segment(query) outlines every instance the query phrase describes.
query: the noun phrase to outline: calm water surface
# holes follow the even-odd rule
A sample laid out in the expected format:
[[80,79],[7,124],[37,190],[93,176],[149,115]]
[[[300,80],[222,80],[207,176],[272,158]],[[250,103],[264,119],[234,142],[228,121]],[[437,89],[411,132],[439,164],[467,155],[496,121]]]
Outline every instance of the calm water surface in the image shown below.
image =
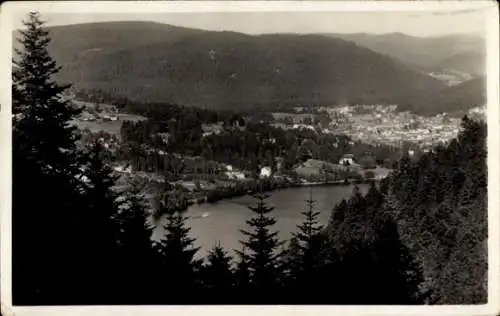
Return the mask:
[[[196,245],[201,247],[199,255],[204,256],[213,245],[219,243],[227,250],[231,252],[235,249],[240,250],[241,246],[239,241],[243,236],[239,229],[248,229],[245,221],[253,216],[252,210],[248,209],[248,205],[255,205],[255,200],[250,196],[246,196],[220,201],[214,204],[203,204],[191,206],[186,214],[189,218],[188,224],[191,228],[191,237],[196,238]],[[269,192],[268,203],[276,208],[271,214],[278,221],[274,228],[279,231],[279,238],[288,240],[297,229],[297,225],[303,221],[304,217],[300,213],[306,209],[306,201],[309,197],[310,190],[312,190],[312,196],[316,203],[315,209],[320,212],[320,219],[323,224],[327,224],[333,207],[340,201],[352,194],[353,186],[348,185],[344,186],[326,186],[291,188]],[[359,185],[361,192],[366,193],[368,185]],[[156,234],[162,234],[158,229]]]

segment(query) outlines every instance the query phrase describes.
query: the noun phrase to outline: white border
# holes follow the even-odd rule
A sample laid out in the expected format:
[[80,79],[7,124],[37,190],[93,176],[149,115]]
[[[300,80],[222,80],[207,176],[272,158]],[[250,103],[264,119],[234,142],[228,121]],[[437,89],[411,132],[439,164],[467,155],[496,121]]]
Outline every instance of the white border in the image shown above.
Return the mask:
[[37,307],[12,307],[11,290],[11,237],[10,233],[11,211],[11,95],[11,52],[10,45],[4,45],[0,52],[0,74],[6,74],[0,82],[0,145],[4,149],[0,159],[0,182],[1,238],[1,293],[2,315],[95,315],[162,315],[166,313],[173,313],[181,315],[232,315],[237,314],[241,316],[274,314],[281,315],[292,313],[296,315],[316,314],[331,315],[336,313],[358,315],[430,315],[435,314],[443,316],[476,315],[500,315],[499,297],[499,222],[499,163],[500,155],[498,144],[500,119],[499,114],[499,40],[497,3],[493,1],[382,1],[372,2],[350,1],[346,2],[332,1],[181,1],[151,1],[131,2],[91,1],[41,2],[9,2],[2,4],[0,11],[0,32],[3,43],[12,43],[12,17],[17,11],[25,12],[35,9],[43,13],[66,13],[70,12],[95,13],[202,12],[223,12],[278,11],[282,12],[303,11],[367,12],[372,11],[442,11],[487,10],[487,92],[488,108],[487,112],[488,134],[488,203],[489,207],[488,222],[489,231],[488,252],[488,304],[473,306],[418,306],[414,307],[394,306],[252,306],[180,306],[161,307],[145,306],[141,307],[123,306]]
[[403,12],[412,11],[463,12],[467,10],[473,10],[490,9],[496,6],[490,1],[481,0],[473,1],[426,1],[422,2],[416,1],[327,1],[321,0],[319,1],[63,1],[27,1],[6,3],[4,9],[9,13],[17,11],[27,12],[36,8],[39,12],[62,13],[74,12],[83,13],[150,13],[201,12],[267,12],[271,11],[278,12],[330,11],[345,12],[399,11]]

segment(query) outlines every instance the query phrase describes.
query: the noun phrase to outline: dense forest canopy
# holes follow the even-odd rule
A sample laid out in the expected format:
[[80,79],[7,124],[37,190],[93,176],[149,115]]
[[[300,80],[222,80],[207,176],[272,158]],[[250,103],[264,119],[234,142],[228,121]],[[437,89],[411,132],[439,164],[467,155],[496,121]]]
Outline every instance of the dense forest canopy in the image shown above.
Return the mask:
[[487,203],[486,126],[484,122],[478,122],[465,117],[462,122],[462,133],[446,147],[439,147],[420,158],[418,162],[410,163],[404,159],[400,162],[401,166],[390,178],[384,180],[383,185],[395,210],[395,216],[404,233],[403,237],[424,263],[426,274],[436,290],[435,294],[439,301],[451,304],[472,303],[478,301],[486,301],[487,293],[487,240],[488,236],[487,215]]

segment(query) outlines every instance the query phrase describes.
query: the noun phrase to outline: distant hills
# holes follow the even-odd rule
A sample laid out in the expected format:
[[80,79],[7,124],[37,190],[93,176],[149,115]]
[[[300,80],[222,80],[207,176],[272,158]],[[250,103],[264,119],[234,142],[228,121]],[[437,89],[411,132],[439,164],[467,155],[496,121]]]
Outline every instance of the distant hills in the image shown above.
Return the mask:
[[419,98],[415,98],[407,103],[401,102],[405,105],[400,108],[403,110],[412,110],[418,108],[420,113],[425,114],[434,114],[438,111],[454,114],[463,114],[473,107],[480,106],[486,104],[486,77],[480,77],[465,82],[458,85],[443,89],[437,93],[429,94],[424,94]]
[[329,34],[331,37],[344,39],[368,48],[378,53],[393,57],[417,68],[430,71],[443,70],[450,69],[458,71],[466,72],[479,77],[485,75],[485,62],[486,43],[485,39],[479,36],[471,35],[452,35],[436,37],[415,37],[400,33],[394,33],[378,35],[359,33],[354,34]]
[[444,59],[440,61],[437,65],[443,69],[453,69],[465,72],[477,77],[486,76],[486,57],[485,53],[476,51],[468,51],[466,52],[460,53]]
[[[414,44],[404,44],[397,54],[389,46],[386,52],[352,42],[354,38],[314,35],[278,34],[253,36],[232,32],[217,32],[185,28],[150,22],[106,22],[53,27],[48,29],[52,38],[49,50],[63,68],[58,79],[73,83],[74,88],[82,90],[98,90],[140,101],[172,102],[180,105],[221,109],[247,110],[256,107],[349,104],[361,103],[370,104],[399,104],[403,109],[430,114],[443,111],[436,108],[418,108],[426,102],[420,102],[423,96],[441,96],[447,88],[445,84],[415,68],[414,62],[425,58],[413,58],[412,62],[394,55],[401,55]],[[446,61],[451,65],[460,62],[458,58]],[[402,38],[404,43],[411,43],[410,39],[396,35]],[[442,58],[442,54],[432,60],[429,65]]]

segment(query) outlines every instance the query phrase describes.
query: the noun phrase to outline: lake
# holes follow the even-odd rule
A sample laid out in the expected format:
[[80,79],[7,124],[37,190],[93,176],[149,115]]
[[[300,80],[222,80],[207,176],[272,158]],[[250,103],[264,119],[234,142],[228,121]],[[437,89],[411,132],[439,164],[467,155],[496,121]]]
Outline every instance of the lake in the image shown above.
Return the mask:
[[[202,247],[198,255],[205,256],[207,251],[214,245],[220,242],[222,246],[233,254],[234,249],[241,250],[239,241],[243,236],[239,229],[248,229],[245,221],[252,217],[254,213],[247,207],[255,204],[255,199],[250,196],[245,196],[226,200],[223,200],[213,204],[203,204],[193,205],[187,210],[188,224],[191,229],[191,237],[196,238],[196,245]],[[306,201],[309,197],[310,190],[312,190],[312,198],[316,200],[315,209],[320,212],[320,220],[322,224],[327,224],[333,207],[343,199],[351,195],[354,187],[353,185],[338,185],[333,186],[322,186],[290,188],[269,192],[270,197],[266,201],[276,209],[270,213],[278,221],[274,228],[279,231],[279,237],[284,240],[289,240],[291,234],[297,230],[297,225],[304,221],[304,216],[299,213],[306,209]],[[358,186],[362,193],[366,193],[369,187],[366,183]],[[154,234],[161,234],[159,228]]]

